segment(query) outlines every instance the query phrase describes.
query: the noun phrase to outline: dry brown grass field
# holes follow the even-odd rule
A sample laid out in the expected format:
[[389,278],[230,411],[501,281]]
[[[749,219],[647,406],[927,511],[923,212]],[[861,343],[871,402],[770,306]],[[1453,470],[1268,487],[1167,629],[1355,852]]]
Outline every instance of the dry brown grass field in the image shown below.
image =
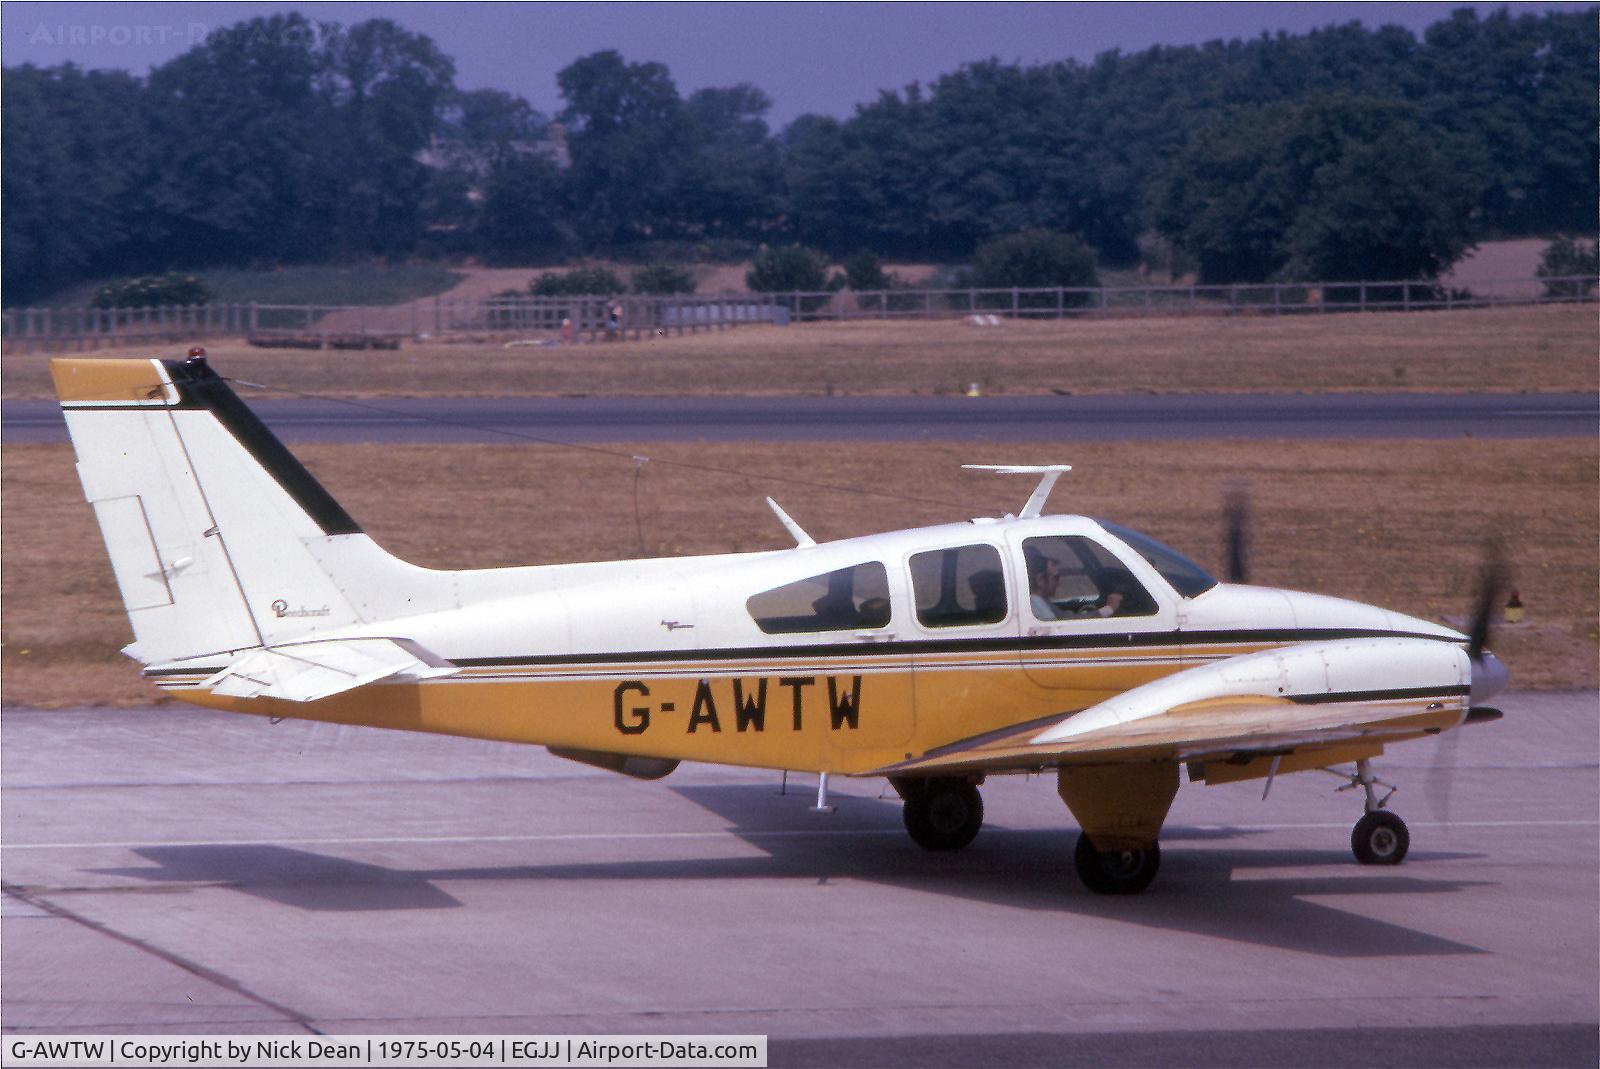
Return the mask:
[[[1018,509],[1032,486],[1029,480],[960,471],[959,463],[1068,461],[1078,466],[1056,490],[1052,511],[1105,515],[1147,530],[1214,567],[1219,564],[1219,486],[1230,473],[1249,479],[1254,503],[1252,578],[1262,583],[1336,594],[1458,624],[1467,612],[1484,537],[1503,533],[1528,612],[1525,623],[1501,628],[1495,640],[1519,687],[1594,687],[1597,683],[1600,507],[1595,492],[1600,450],[1594,440],[821,445],[811,448],[766,444],[618,446],[618,457],[547,446],[317,446],[300,450],[310,467],[380,543],[418,564],[465,567],[776,548],[790,544],[760,498],[770,492],[817,538],[832,538]],[[149,703],[156,697],[117,650],[132,638],[91,513],[84,503],[67,445],[6,447],[3,486],[3,698],[7,704]],[[735,477],[674,467],[671,460],[749,472]],[[862,494],[784,483],[782,477],[860,488]],[[654,458],[638,474],[636,510],[634,451]]]
[[[718,332],[613,343],[506,348],[501,340],[471,344],[407,344],[398,351],[373,353],[252,348],[239,340],[208,343],[214,365],[230,377],[302,391],[358,396],[436,395],[935,394],[958,392],[974,381],[990,394],[1171,392],[1440,391],[1588,391],[1600,388],[1600,323],[1593,305],[1402,313],[1017,321],[982,329],[958,320],[821,322],[786,327],[750,326]],[[51,396],[45,354],[7,355],[0,380],[6,398]],[[182,356],[186,343],[144,350],[118,349],[104,354]]]

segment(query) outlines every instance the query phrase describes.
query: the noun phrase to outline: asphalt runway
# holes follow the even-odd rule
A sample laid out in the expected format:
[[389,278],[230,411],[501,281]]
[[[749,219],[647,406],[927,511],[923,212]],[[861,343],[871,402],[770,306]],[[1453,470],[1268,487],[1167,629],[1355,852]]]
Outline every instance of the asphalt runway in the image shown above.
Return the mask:
[[1163,869],[1151,892],[1129,899],[1094,897],[1072,875],[1073,824],[1048,779],[994,778],[983,788],[990,821],[971,848],[954,855],[926,854],[908,841],[882,781],[836,782],[834,814],[813,813],[814,780],[746,770],[688,765],[661,783],[642,783],[559,760],[536,748],[235,716],[181,708],[4,712],[0,820],[5,889],[0,935],[5,974],[0,1020],[6,1032],[769,1034],[771,1065],[1595,1065],[1600,1059],[1600,734],[1595,693],[1505,696],[1506,719],[1395,749],[1376,764],[1413,831],[1410,858],[1398,869],[1359,867],[1347,847],[1360,799],[1320,772],[1283,777],[1263,803],[1260,783],[1181,788],[1164,841]]
[[[328,399],[246,400],[286,442],[491,442],[530,437],[572,442],[631,441],[900,441],[912,440],[1087,441],[1217,438],[1422,438],[1591,436],[1600,430],[1600,397],[1578,394],[1232,394],[1193,395],[981,397],[388,398],[347,403]],[[6,401],[0,409],[0,440],[11,443],[67,441],[58,407],[51,401]]]

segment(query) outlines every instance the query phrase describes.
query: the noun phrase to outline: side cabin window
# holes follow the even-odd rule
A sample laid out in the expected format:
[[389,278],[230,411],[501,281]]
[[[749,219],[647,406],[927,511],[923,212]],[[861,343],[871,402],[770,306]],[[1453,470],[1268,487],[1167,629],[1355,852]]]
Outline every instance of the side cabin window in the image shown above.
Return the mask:
[[912,554],[909,562],[918,620],[927,628],[992,624],[1004,620],[1008,614],[1004,576],[999,552],[991,545],[976,544]]
[[1041,620],[1063,620],[1154,615],[1159,609],[1154,599],[1119,559],[1099,543],[1082,536],[1051,536],[1025,539],[1023,549],[1033,616]]
[[891,616],[886,568],[880,562],[868,562],[789,583],[754,595],[747,600],[747,610],[759,628],[767,634],[785,634],[887,627]]

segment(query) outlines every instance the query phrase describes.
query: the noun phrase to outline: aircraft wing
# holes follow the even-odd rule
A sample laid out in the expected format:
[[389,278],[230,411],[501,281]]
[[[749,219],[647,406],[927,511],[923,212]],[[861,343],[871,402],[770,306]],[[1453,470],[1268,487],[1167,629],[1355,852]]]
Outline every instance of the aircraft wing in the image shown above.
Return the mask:
[[878,775],[941,775],[1033,771],[1069,764],[1093,764],[1156,760],[1193,761],[1334,747],[1358,740],[1383,740],[1417,735],[1458,725],[1464,717],[1459,700],[1444,704],[1416,701],[1346,702],[1305,705],[1284,701],[1242,699],[1234,702],[1212,701],[1181,706],[1136,722],[1107,727],[1062,742],[1034,743],[1029,737],[1039,734],[1039,725],[956,744],[917,759],[875,770]]
[[1247,760],[1255,756],[1313,751],[1422,735],[1458,726],[1469,717],[1470,663],[1459,646],[1427,640],[1385,637],[1305,644],[1229,658],[1192,668],[1134,689],[1070,716],[1048,718],[957,742],[918,757],[873,771],[877,776],[944,775],[1034,771],[1063,765],[1158,761]]
[[407,639],[360,638],[317,640],[244,650],[235,656],[230,664],[204,682],[215,694],[243,698],[264,697],[299,702],[310,702],[383,680],[412,681],[457,673],[456,666]]

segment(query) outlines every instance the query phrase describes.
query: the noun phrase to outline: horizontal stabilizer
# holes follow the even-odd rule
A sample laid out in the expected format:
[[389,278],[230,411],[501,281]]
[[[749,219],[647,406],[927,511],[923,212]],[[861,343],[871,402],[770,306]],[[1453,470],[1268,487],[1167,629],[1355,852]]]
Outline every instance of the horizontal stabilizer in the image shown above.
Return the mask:
[[298,702],[311,702],[383,680],[414,681],[455,674],[459,668],[407,639],[369,638],[310,641],[242,651],[226,668],[207,679],[203,685],[218,695],[241,698],[265,697]]

